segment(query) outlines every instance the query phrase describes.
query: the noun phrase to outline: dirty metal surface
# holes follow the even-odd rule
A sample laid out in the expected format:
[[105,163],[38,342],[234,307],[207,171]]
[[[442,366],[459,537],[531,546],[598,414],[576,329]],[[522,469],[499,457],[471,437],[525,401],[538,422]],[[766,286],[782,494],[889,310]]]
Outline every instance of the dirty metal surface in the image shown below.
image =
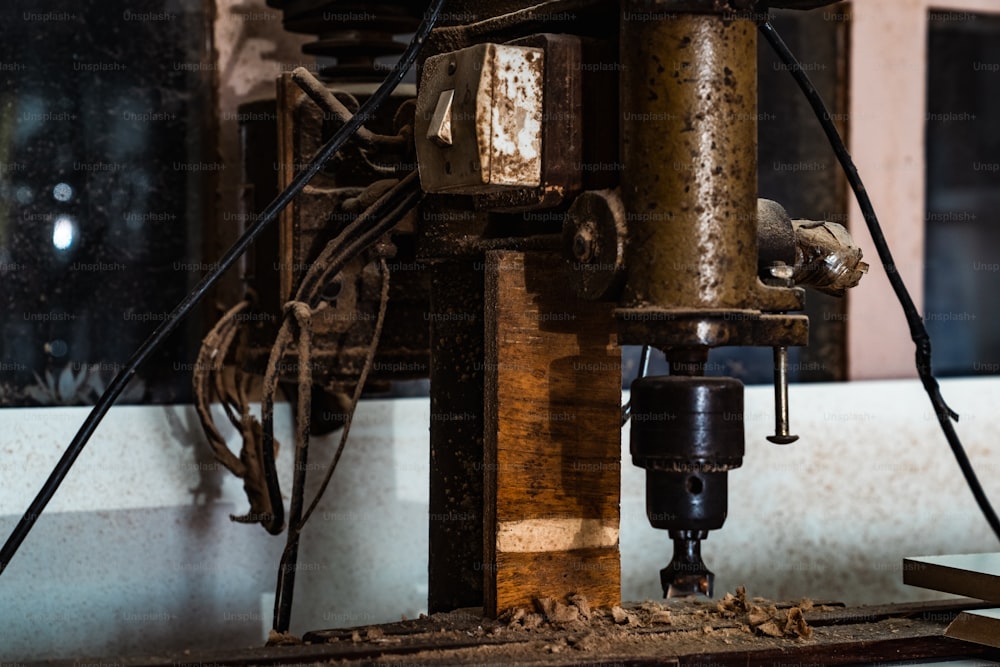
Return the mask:
[[803,315],[769,315],[750,310],[737,311],[677,310],[640,308],[620,308],[615,310],[621,344],[648,344],[660,347],[679,346],[696,346],[717,347],[731,345],[766,345],[799,346],[808,344],[808,318]]
[[627,238],[626,214],[622,204],[619,191],[615,189],[586,192],[577,197],[569,209],[563,222],[562,243],[563,254],[569,260],[571,281],[578,296],[585,299],[598,300],[616,300],[625,279],[625,265],[624,250]]
[[[939,658],[974,658],[1000,661],[1000,650],[943,637],[944,627],[959,610],[954,602],[846,608],[834,604],[778,603],[757,599],[746,600],[751,609],[765,604],[780,617],[797,609],[812,632],[809,639],[796,635],[768,636],[751,627],[750,614],[735,606],[733,596],[715,601],[675,600],[667,604],[648,602],[627,605],[614,611],[589,610],[589,619],[560,617],[561,611],[533,612],[499,621],[483,618],[474,608],[382,625],[307,633],[304,640],[311,643],[227,651],[185,652],[151,656],[109,657],[98,662],[123,667],[180,667],[188,665],[369,665],[375,662],[381,665],[493,665],[522,664],[545,665],[615,664],[628,665],[694,664],[741,665],[849,664]],[[67,667],[84,663],[80,659],[37,663],[35,667]]]
[[[623,13],[621,47],[623,161],[622,194],[628,216],[626,305],[698,309],[745,309],[757,306],[752,287],[757,283],[756,183],[757,159],[756,25],[748,20],[727,21],[713,15],[681,15],[669,20],[632,20]],[[649,50],[633,48],[639,44],[652,45]]]
[[481,44],[455,52],[434,56],[425,62],[417,100],[415,138],[422,189],[430,193],[485,194],[507,187],[534,187],[541,184],[542,160],[542,126],[544,87],[544,51],[538,48],[491,44]]
[[542,49],[544,54],[541,129],[541,168],[538,187],[515,189],[476,196],[476,209],[520,211],[554,207],[580,191],[582,184],[583,135],[588,128],[585,122],[582,101],[584,84],[581,39],[572,35],[539,34],[513,41],[509,45]]
[[[753,21],[700,13],[633,21],[626,11],[621,20],[622,100],[622,197],[627,214],[626,283],[620,309],[616,311],[622,343],[661,346],[806,345],[809,321],[802,316],[762,316],[762,312],[792,312],[803,309],[802,289],[766,286],[757,278],[757,88],[756,27]],[[633,50],[631,44],[657,45],[649,51]]]

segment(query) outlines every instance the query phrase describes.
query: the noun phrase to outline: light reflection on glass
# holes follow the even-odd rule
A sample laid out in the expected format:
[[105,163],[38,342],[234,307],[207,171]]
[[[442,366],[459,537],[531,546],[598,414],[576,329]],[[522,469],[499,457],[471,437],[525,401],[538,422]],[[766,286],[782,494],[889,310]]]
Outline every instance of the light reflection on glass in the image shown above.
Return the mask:
[[67,202],[72,199],[74,192],[73,188],[68,183],[60,182],[55,185],[53,189],[53,197],[58,201],[63,202]]
[[55,221],[53,228],[52,241],[54,246],[59,250],[68,250],[74,241],[76,233],[76,227],[75,222],[71,216],[65,215],[60,215]]
[[66,355],[68,351],[68,346],[67,342],[61,339],[55,339],[45,344],[46,351],[54,357],[60,358]]

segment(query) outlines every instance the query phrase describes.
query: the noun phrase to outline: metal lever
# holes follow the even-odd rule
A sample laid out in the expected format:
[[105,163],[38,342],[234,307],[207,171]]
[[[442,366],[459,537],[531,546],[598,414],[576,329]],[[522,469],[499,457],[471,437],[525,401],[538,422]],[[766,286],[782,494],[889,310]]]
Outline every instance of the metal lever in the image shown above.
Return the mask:
[[774,379],[775,401],[775,435],[766,437],[770,442],[778,444],[790,444],[798,440],[798,435],[790,435],[789,420],[788,381],[788,348],[784,346],[774,347],[774,368],[775,374]]

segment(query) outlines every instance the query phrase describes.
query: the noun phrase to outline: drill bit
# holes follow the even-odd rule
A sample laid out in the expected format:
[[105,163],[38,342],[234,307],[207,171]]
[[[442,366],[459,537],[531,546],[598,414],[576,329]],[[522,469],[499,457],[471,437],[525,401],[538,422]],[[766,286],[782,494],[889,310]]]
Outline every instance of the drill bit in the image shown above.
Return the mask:
[[660,571],[661,583],[665,598],[680,597],[692,595],[703,595],[709,597],[713,596],[714,575],[704,564],[701,554],[701,540],[707,537],[708,531],[669,531],[674,545],[673,557],[668,566]]

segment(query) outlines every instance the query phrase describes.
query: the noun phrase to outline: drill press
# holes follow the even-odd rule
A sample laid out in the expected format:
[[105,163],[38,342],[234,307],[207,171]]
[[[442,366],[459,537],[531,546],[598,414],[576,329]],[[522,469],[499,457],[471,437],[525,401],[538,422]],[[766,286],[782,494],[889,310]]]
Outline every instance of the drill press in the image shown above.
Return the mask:
[[[622,45],[647,44],[645,50],[622,48],[622,197],[628,217],[627,276],[624,292],[615,313],[621,343],[650,344],[663,350],[670,365],[670,376],[641,378],[632,384],[631,451],[633,463],[646,469],[648,518],[654,527],[667,530],[674,543],[673,559],[660,575],[665,596],[699,593],[711,596],[713,576],[701,559],[700,542],[726,521],[728,471],[741,465],[744,451],[742,383],[736,379],[705,377],[704,368],[709,348],[725,345],[775,346],[779,360],[787,346],[807,344],[808,318],[786,312],[803,310],[802,289],[760,281],[758,260],[756,24],[752,13],[709,9],[718,3],[676,3],[679,14],[651,14],[652,2],[626,2],[621,23]],[[790,278],[795,254],[764,268],[776,278]]]
[[[415,104],[400,103],[392,131],[413,138],[415,159],[393,167],[400,173],[416,167],[425,196],[406,245],[400,226],[392,238],[414,252],[416,272],[426,288],[423,317],[387,323],[385,340],[418,342],[408,354],[429,355],[430,399],[429,611],[484,605],[487,616],[543,598],[581,594],[597,607],[620,603],[619,518],[620,344],[649,345],[665,352],[670,375],[642,378],[632,384],[632,462],[647,470],[647,518],[674,541],[673,561],[660,573],[665,595],[712,594],[712,575],[701,559],[701,541],[726,521],[728,471],[741,465],[744,451],[743,386],[737,379],[706,376],[709,349],[721,346],[773,346],[775,359],[776,443],[788,444],[787,347],[808,342],[808,318],[801,313],[807,283],[836,294],[855,284],[866,267],[846,231],[830,223],[793,222],[779,204],[757,198],[757,16],[755,0],[623,0],[554,0],[550,2],[454,0],[444,25],[432,32],[422,55]],[[315,133],[317,128],[292,120],[286,135]],[[322,101],[324,84],[337,93],[345,84],[332,79],[313,87]],[[772,5],[804,8],[823,3],[783,0]],[[302,264],[312,261],[300,242]]]

